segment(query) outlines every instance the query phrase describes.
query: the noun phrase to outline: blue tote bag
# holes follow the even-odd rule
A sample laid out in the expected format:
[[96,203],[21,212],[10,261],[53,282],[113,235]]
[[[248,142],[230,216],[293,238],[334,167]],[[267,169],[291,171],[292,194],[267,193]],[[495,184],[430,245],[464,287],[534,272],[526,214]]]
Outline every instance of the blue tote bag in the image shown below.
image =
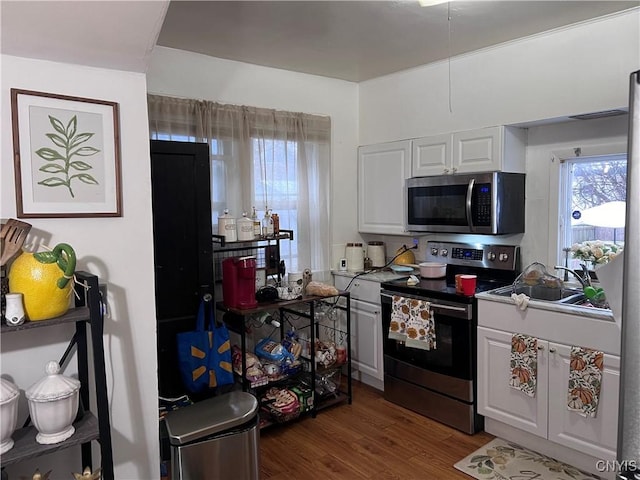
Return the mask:
[[[217,325],[214,316],[214,306],[202,299],[199,307],[196,325],[196,330],[177,334],[178,357],[180,374],[187,390],[192,393],[197,393],[223,385],[230,384],[234,381],[232,370],[230,342],[228,330],[223,324]],[[205,311],[208,311],[208,321],[205,329]]]

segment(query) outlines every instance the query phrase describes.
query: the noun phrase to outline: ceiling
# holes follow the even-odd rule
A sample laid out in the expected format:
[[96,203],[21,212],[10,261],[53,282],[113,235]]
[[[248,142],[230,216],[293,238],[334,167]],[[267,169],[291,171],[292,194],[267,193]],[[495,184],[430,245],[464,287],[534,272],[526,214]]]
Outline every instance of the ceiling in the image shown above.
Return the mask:
[[17,1],[1,0],[1,29],[0,48],[4,54],[125,70],[146,72],[154,45],[159,45],[237,61],[358,82],[527,36],[639,6],[640,1],[483,1],[458,1],[422,8],[417,1],[161,1]]

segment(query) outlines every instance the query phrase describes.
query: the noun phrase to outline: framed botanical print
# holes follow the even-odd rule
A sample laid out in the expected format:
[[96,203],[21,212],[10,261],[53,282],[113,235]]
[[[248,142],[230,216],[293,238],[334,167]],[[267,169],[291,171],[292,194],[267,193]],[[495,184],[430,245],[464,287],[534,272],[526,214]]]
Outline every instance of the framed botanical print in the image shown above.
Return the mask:
[[17,214],[18,218],[107,217],[122,217],[120,149],[119,132],[119,107],[115,102],[15,89],[11,89],[11,99]]

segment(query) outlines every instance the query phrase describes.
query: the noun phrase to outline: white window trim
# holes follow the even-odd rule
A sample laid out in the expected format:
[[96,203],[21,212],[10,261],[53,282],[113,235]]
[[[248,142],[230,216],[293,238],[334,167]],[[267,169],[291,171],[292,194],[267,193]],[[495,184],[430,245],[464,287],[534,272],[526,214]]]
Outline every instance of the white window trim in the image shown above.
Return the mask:
[[[593,157],[611,155],[627,155],[628,145],[626,141],[618,141],[609,143],[597,145],[581,145],[571,148],[554,149],[551,153],[551,160],[552,166],[550,170],[549,228],[548,250],[547,265],[551,266],[564,264],[564,258],[561,257],[561,249],[560,245],[562,234],[566,219],[560,214],[560,199],[564,197],[563,191],[564,187],[561,181],[561,168],[562,162],[575,158],[576,156],[585,157]],[[579,149],[579,155],[575,154],[577,149]]]

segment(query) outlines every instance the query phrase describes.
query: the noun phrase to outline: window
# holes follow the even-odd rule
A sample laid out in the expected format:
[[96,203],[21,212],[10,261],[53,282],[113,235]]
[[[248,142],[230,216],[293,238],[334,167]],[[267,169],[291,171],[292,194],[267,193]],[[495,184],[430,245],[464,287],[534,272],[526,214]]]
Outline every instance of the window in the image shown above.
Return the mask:
[[286,112],[247,106],[227,105],[209,101],[182,99],[149,94],[148,99],[151,138],[163,140],[207,142],[211,148],[211,189],[212,223],[215,231],[220,216],[227,208],[232,216],[238,218],[245,212],[251,216],[253,206],[262,220],[266,206],[279,216],[281,229],[294,231],[294,241],[281,242],[280,253],[288,271],[301,271],[306,268],[325,274],[330,270],[329,223],[331,121],[329,117],[295,112]]
[[[608,243],[623,245],[625,236],[625,221],[627,158],[625,154],[584,157],[576,157],[563,160],[561,171],[560,216],[566,220],[562,224],[560,235],[559,264],[564,264],[566,253],[563,249],[582,242],[598,240]],[[579,268],[580,261],[572,258],[572,254],[568,252],[568,264],[570,268]]]

